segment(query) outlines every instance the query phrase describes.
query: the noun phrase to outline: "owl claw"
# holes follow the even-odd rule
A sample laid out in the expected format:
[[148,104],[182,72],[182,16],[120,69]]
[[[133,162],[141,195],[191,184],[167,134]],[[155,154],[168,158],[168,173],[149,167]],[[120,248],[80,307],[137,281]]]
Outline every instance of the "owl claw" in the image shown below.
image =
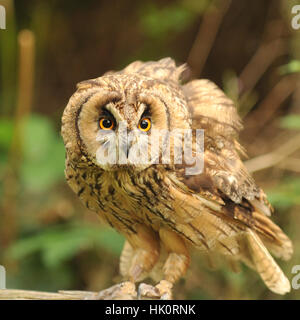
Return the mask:
[[137,296],[138,300],[145,300],[158,299],[160,298],[159,294],[159,290],[155,287],[154,286],[143,283],[141,283],[138,288],[138,291]]
[[172,300],[172,289],[173,285],[170,281],[162,280],[155,286],[150,285],[143,283],[140,284],[136,293],[136,291],[134,283],[130,281],[126,281],[115,285],[111,287],[101,291],[97,293],[95,292],[90,292],[85,295],[83,299],[86,300],[137,300]]
[[157,299],[164,300],[171,300],[172,298],[172,290],[173,284],[170,282],[166,280],[161,280],[156,286],[152,286],[144,283],[141,283],[138,288],[138,294],[137,296],[139,300],[153,300]]

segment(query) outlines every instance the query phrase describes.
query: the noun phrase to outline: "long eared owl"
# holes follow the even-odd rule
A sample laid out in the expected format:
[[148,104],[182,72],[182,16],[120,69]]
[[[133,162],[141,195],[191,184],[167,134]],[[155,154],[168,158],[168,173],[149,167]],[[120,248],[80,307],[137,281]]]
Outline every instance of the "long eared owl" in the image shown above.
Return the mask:
[[[207,80],[193,80],[184,84],[182,78],[186,65],[177,67],[171,57],[154,62],[135,62],[118,72],[109,72],[98,78],[80,82],[64,111],[62,119],[62,133],[66,150],[66,166],[65,173],[68,184],[88,209],[97,212],[102,219],[124,236],[126,240],[120,260],[120,271],[123,277],[135,283],[149,276],[158,281],[158,289],[162,281],[171,285],[184,275],[190,263],[190,253],[192,249],[224,255],[233,261],[241,261],[258,273],[269,289],[278,294],[284,294],[290,290],[290,283],[269,252],[278,258],[289,259],[293,250],[291,242],[279,227],[270,220],[272,209],[263,191],[255,183],[240,158],[245,152],[237,139],[242,125],[233,102],[214,84]],[[200,163],[198,170],[193,170],[193,160]]]

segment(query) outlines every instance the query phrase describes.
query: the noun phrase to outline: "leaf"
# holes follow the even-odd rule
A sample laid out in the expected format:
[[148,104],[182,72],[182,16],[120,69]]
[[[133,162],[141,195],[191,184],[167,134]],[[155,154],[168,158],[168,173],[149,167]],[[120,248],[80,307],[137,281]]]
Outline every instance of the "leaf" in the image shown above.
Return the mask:
[[23,133],[23,142],[22,140],[23,148],[23,153],[25,160],[32,161],[38,161],[45,158],[45,157],[49,157],[50,153],[51,145],[55,139],[55,133],[50,121],[45,117],[39,115],[33,114],[28,119],[24,120]]
[[196,13],[189,9],[181,5],[176,4],[168,6],[169,7],[159,8],[152,4],[145,8],[140,21],[140,26],[143,31],[149,36],[155,38],[163,38],[169,34],[170,32],[174,33],[182,31],[186,29],[194,20],[196,16]]
[[6,118],[1,118],[0,121],[0,148],[2,149],[8,150],[11,144],[13,135],[13,123],[10,119]]
[[299,205],[300,203],[300,179],[295,178],[283,183],[278,187],[275,189],[268,191],[268,198],[271,204],[276,207],[284,209],[288,208],[295,205]]
[[7,288],[11,288],[26,289],[42,291],[53,291],[53,292],[64,289],[72,289],[72,284],[77,277],[74,275],[74,271],[71,266],[66,264],[53,268],[45,268],[39,256],[37,255],[33,255],[19,261],[18,268],[18,272],[9,272],[8,269],[7,278]]
[[4,170],[8,160],[8,155],[9,149],[11,145],[13,137],[13,123],[10,119],[6,118],[1,118],[0,121],[0,174],[2,174],[3,170]]
[[64,146],[62,140],[55,131],[51,123],[47,118],[37,115],[33,115],[28,119],[24,125],[23,139],[22,143],[23,149],[23,155],[24,159],[21,166],[21,180],[27,189],[33,192],[43,192],[52,186],[64,177],[64,165],[65,155]]
[[223,87],[224,91],[229,98],[236,102],[238,101],[239,91],[239,87],[238,78],[234,70],[228,69],[223,74]]
[[31,255],[37,252],[41,253],[43,261],[47,267],[54,268],[75,256],[83,249],[91,248],[94,246],[98,246],[115,254],[120,254],[124,242],[123,238],[112,229],[106,229],[91,225],[72,224],[68,225],[58,226],[47,228],[38,233],[20,240],[13,244],[8,253],[10,257],[21,261],[26,256]]
[[280,127],[286,129],[296,129],[300,130],[300,115],[298,114],[293,114],[286,116],[282,118],[281,117],[280,123]]
[[44,262],[46,266],[50,268],[55,267],[70,259],[74,256],[84,248],[89,246],[91,243],[91,239],[90,239],[79,232],[77,232],[74,229],[73,232],[60,233],[52,234],[51,242],[45,243],[44,249],[42,253],[42,257]]
[[114,230],[112,229],[106,228],[108,229],[104,229],[97,235],[99,243],[99,244],[104,245],[106,249],[119,256],[122,250],[124,242],[124,238]]
[[293,60],[288,63],[289,64],[284,65],[279,68],[279,72],[281,75],[285,75],[288,74],[300,72],[300,60]]

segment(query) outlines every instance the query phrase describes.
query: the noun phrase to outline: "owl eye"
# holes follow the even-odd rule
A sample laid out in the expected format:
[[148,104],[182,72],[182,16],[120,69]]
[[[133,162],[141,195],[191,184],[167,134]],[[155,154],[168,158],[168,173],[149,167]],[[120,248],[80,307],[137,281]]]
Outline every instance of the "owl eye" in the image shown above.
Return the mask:
[[105,117],[99,120],[99,125],[101,129],[106,130],[112,130],[115,126],[115,124],[113,120],[109,118]]
[[142,131],[146,132],[150,130],[151,126],[151,120],[148,118],[142,118],[138,126],[138,128]]

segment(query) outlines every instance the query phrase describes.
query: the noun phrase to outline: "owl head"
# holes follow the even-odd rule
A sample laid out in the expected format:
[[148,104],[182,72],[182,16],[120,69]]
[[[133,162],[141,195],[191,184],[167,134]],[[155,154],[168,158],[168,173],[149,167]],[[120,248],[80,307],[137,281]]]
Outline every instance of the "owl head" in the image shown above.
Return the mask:
[[[88,163],[100,167],[105,170],[114,170],[122,168],[133,168],[140,171],[155,163],[164,162],[166,141],[169,133],[175,129],[179,130],[189,129],[191,125],[185,99],[178,86],[171,82],[167,82],[135,73],[120,73],[108,74],[98,78],[81,82],[77,86],[77,90],[70,99],[62,117],[62,133],[69,159],[84,164]],[[172,165],[172,149],[168,145],[167,156]],[[174,137],[171,144],[176,144]]]

